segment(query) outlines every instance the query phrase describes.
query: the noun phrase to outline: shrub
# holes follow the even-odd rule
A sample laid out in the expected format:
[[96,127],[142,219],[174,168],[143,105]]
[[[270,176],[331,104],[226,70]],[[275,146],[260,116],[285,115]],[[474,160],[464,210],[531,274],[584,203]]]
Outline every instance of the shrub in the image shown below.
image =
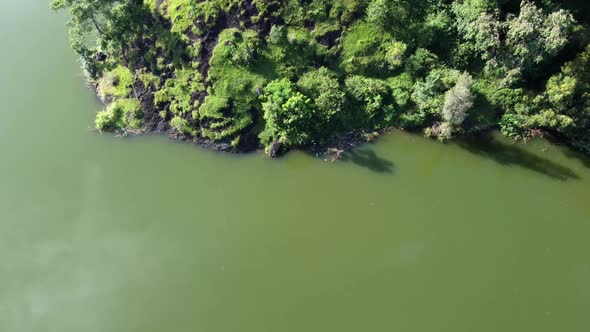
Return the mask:
[[403,64],[403,57],[407,49],[407,46],[404,42],[394,41],[386,46],[385,60],[388,64],[390,69],[396,69]]
[[274,141],[277,140],[287,146],[305,145],[311,141],[311,131],[313,123],[314,112],[311,106],[311,100],[299,92],[295,91],[291,83],[285,79],[271,81],[264,89],[263,101],[262,105],[264,112],[264,117],[266,124],[264,129],[260,136],[262,143],[268,146]]
[[170,123],[173,128],[178,132],[185,135],[192,136],[196,136],[197,132],[190,124],[187,120],[178,116],[175,116],[171,121]]
[[[233,28],[222,31],[219,37],[218,45],[215,49],[213,56],[219,58],[226,59],[231,63],[243,66],[248,66],[252,64],[256,58],[260,42],[258,34],[254,31],[248,30],[241,32],[238,29]],[[212,62],[218,62],[222,59],[212,59]]]
[[162,106],[169,103],[169,110],[175,115],[183,115],[191,112],[196,108],[192,97],[195,93],[204,91],[204,86],[202,82],[202,77],[199,71],[191,68],[184,68],[182,69],[178,69],[174,72],[175,77],[166,80],[163,88],[155,93],[154,98],[154,102],[156,106]]
[[367,21],[373,23],[382,28],[385,28],[390,18],[390,11],[391,1],[387,0],[372,0],[369,4],[367,8]]
[[394,99],[398,106],[403,107],[407,105],[410,101],[414,83],[412,77],[408,73],[404,73],[400,75],[390,78],[388,82],[390,88]]
[[442,108],[444,103],[444,94],[456,81],[459,75],[459,71],[443,68],[438,68],[431,71],[427,77],[423,80],[416,82],[414,86],[414,91],[412,94],[412,99],[420,111],[434,115],[438,115]]
[[[395,43],[391,36],[377,27],[376,25],[370,23],[359,21],[352,26],[343,35],[341,59],[341,66],[344,71],[350,74],[382,74],[389,69],[389,65],[386,59],[386,53],[391,50],[394,53],[399,53],[403,47],[401,43]],[[392,53],[392,60],[395,64],[397,55]]]
[[286,42],[287,32],[285,27],[283,26],[279,26],[273,25],[271,28],[269,35],[269,39],[270,43],[275,44],[282,44]]
[[323,67],[308,72],[301,77],[297,83],[298,88],[306,95],[312,98],[315,105],[323,121],[328,122],[336,115],[342,112],[344,108],[345,98],[345,94],[337,78],[335,73]]
[[111,103],[107,109],[98,113],[95,122],[96,128],[102,131],[111,131],[128,128],[133,129],[138,129],[142,127],[143,123],[143,112],[141,108],[139,100],[133,98],[131,99],[122,99]]
[[[391,95],[386,82],[381,80],[355,75],[347,78],[345,84],[347,91],[351,97],[351,98],[364,112],[367,119],[374,124],[377,122],[383,125],[387,125],[393,118],[394,110],[391,104]],[[386,123],[381,123],[383,121]]]
[[505,113],[502,117],[499,123],[501,132],[504,135],[513,139],[523,139],[528,138],[528,133],[527,126],[528,118],[524,115],[515,114],[511,113]]
[[132,86],[135,80],[133,74],[129,68],[120,65],[111,71],[105,73],[102,78],[99,79],[98,90],[99,95],[103,100],[112,97],[123,98],[129,96],[132,90]]
[[420,77],[424,77],[431,70],[435,68],[438,63],[438,57],[431,52],[422,48],[418,48],[414,54],[410,56],[406,63],[405,70],[408,74],[415,78]]
[[204,102],[199,109],[199,113],[200,117],[207,118],[211,118],[218,119],[224,117],[223,111],[228,109],[230,107],[230,103],[228,98],[221,97],[214,95],[210,95],[206,97]]

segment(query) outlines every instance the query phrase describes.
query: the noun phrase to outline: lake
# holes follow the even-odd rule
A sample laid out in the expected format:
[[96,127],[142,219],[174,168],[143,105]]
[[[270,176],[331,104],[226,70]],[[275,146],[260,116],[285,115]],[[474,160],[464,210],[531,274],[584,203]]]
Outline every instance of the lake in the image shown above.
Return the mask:
[[48,1],[42,0],[4,1],[0,17],[0,263],[0,331],[13,332],[45,331],[68,332],[292,331],[517,332],[590,331],[590,160],[542,139],[519,145],[494,134],[444,145],[400,130],[381,137],[376,143],[348,152],[341,161],[331,163],[299,150],[275,161],[259,153],[238,156],[214,152],[159,136],[118,138],[91,130],[99,103],[85,86],[78,61],[68,45],[65,17],[50,11]]

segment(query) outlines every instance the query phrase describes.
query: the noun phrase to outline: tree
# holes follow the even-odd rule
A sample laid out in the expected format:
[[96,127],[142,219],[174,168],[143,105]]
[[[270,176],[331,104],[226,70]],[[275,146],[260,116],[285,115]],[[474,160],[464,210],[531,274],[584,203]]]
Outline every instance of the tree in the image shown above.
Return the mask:
[[406,62],[405,71],[413,77],[422,77],[428,74],[428,72],[435,68],[435,67],[439,61],[438,57],[434,54],[426,49],[422,48],[418,48],[413,55],[412,54]]
[[141,37],[144,32],[149,31],[145,24],[149,22],[145,17],[152,14],[148,6],[144,6],[143,0],[53,0],[51,7],[55,10],[64,10],[69,9],[70,19],[68,23],[70,35],[70,43],[72,47],[81,57],[88,73],[94,78],[99,75],[96,63],[104,60],[104,54],[97,57],[97,51],[104,52],[121,60],[127,66],[130,57],[129,53],[138,48],[135,41],[142,41]]
[[283,26],[272,25],[269,35],[269,42],[272,44],[277,44],[277,45],[285,43],[287,40],[287,31],[285,27]]
[[337,78],[335,73],[324,67],[313,70],[303,75],[296,84],[304,94],[312,98],[321,118],[321,122],[328,123],[335,116],[343,111],[345,102],[345,94]]
[[438,116],[444,104],[444,93],[452,87],[456,83],[460,73],[456,70],[445,68],[445,67],[433,69],[424,80],[417,81],[414,86],[414,90],[411,97],[421,113]]
[[387,124],[392,120],[394,114],[394,110],[391,104],[392,100],[391,93],[387,84],[382,80],[356,75],[346,79],[345,84],[348,93],[353,101],[364,111],[364,115],[371,123],[380,125]]
[[314,111],[311,106],[311,100],[300,92],[295,91],[291,83],[287,79],[273,80],[265,87],[262,97],[262,106],[266,123],[264,131],[260,135],[261,142],[268,146],[276,140],[288,147],[293,146],[304,145],[310,142],[311,138],[310,134],[313,122]]
[[510,68],[518,69],[525,72],[531,70],[533,65],[540,64],[549,57],[554,56],[565,46],[568,40],[568,36],[572,28],[575,21],[570,13],[562,9],[547,15],[533,3],[527,0],[521,2],[520,13],[518,17],[514,16],[508,17],[506,24],[506,48],[509,65]]
[[[486,63],[488,71],[496,73],[498,77],[503,77],[507,85],[517,82],[523,75],[532,71],[535,67],[558,53],[566,44],[570,33],[575,22],[571,13],[563,9],[547,14],[532,2],[528,0],[521,1],[519,16],[509,14],[504,22],[500,20],[500,13],[497,6],[482,0],[469,0],[461,4],[457,3],[453,6],[457,19],[457,27],[465,42],[463,49],[467,48],[480,55]],[[479,4],[475,7],[472,3]]]
[[390,7],[392,1],[388,0],[372,0],[367,8],[367,19],[368,21],[377,25],[383,28],[385,27],[389,21],[390,17]]
[[121,2],[118,0],[54,0],[51,5],[52,9],[57,10],[63,10],[68,9],[71,16],[70,20],[68,24],[70,28],[70,37],[71,44],[74,50],[84,57],[88,57],[91,53],[86,43],[86,36],[94,30],[102,37],[106,34],[106,27],[107,23],[111,17],[111,12],[114,6]]
[[397,41],[393,41],[387,46],[387,50],[385,54],[385,61],[389,64],[389,69],[393,70],[401,66],[403,62],[403,58],[405,53],[407,49],[407,45],[405,43]]
[[456,85],[445,94],[445,99],[442,111],[442,118],[454,127],[457,127],[461,125],[467,116],[467,111],[473,107],[474,97],[471,91],[473,80],[471,76],[465,71],[458,79]]

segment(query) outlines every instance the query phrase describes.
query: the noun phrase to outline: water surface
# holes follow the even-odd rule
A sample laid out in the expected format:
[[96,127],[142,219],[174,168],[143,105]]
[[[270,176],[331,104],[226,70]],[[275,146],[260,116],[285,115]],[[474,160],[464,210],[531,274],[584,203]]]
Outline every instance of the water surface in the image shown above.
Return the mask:
[[585,332],[590,330],[590,163],[565,149],[542,140],[516,145],[495,135],[487,139],[444,145],[396,130],[376,143],[350,152],[341,162],[330,164],[303,152],[294,152],[275,162],[259,154],[240,156],[215,153],[155,136],[120,139],[90,131],[98,104],[83,82],[75,55],[69,50],[63,17],[50,12],[46,0],[4,1],[0,20],[0,230],[0,331],[110,332],[213,331],[322,331],[491,332],[554,331]]

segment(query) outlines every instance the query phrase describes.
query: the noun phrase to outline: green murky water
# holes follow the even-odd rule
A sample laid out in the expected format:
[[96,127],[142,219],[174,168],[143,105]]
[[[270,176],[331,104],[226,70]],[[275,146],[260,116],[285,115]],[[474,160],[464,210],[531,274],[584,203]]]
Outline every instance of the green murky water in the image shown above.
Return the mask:
[[397,131],[374,144],[354,151],[344,161],[331,164],[295,151],[282,160],[270,161],[261,155],[235,156],[214,153],[159,137],[115,138],[87,130],[99,105],[83,84],[76,58],[68,47],[63,17],[50,12],[45,0],[3,1],[0,22],[0,331],[112,332],[211,331],[404,331],[409,332],[590,331],[590,162],[543,140],[520,146],[497,137],[490,141],[443,145]]

